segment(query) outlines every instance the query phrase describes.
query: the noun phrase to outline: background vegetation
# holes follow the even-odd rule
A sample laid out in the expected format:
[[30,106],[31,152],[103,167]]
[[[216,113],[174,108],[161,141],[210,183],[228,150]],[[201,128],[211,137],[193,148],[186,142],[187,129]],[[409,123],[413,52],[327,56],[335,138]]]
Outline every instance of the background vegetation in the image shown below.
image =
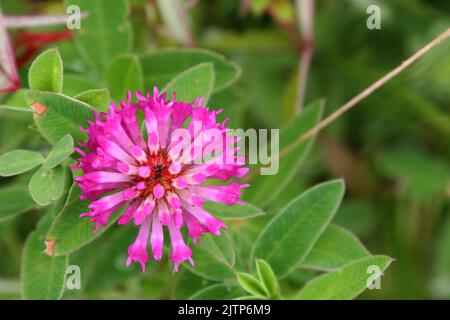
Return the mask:
[[[381,253],[395,259],[381,281],[382,290],[367,290],[359,298],[392,299],[450,298],[450,115],[450,42],[445,42],[387,85],[321,132],[299,168],[292,166],[293,178],[284,186],[280,181],[255,179],[247,195],[252,203],[265,210],[266,214],[252,219],[231,221],[229,234],[237,244],[236,255],[243,261],[265,224],[291,200],[317,183],[343,177],[346,185],[345,197],[333,221],[334,225],[345,227],[357,236],[371,253]],[[64,94],[74,95],[88,89],[109,87],[113,99],[124,98],[124,90],[115,79],[123,79],[124,69],[133,73],[133,58],[121,57],[126,61],[115,60],[116,66],[107,65],[100,52],[101,42],[109,41],[108,55],[127,51],[129,40],[132,52],[138,55],[144,79],[132,77],[125,83],[130,89],[155,83],[153,59],[142,58],[145,52],[163,48],[182,47],[206,48],[225,55],[228,63],[234,62],[241,70],[241,77],[230,86],[212,93],[209,104],[224,109],[224,116],[230,117],[230,126],[246,128],[281,128],[294,118],[301,39],[297,31],[294,2],[287,0],[254,0],[248,8],[236,0],[200,0],[184,15],[186,20],[172,19],[173,9],[156,1],[130,0],[127,18],[120,4],[107,8],[111,27],[123,31],[128,20],[132,38],[95,32],[90,45],[80,49],[80,44],[69,37],[46,43],[27,55],[31,43],[25,34],[53,33],[64,28],[60,26],[19,29],[10,31],[20,65],[21,87],[27,88],[30,64],[37,54],[49,48],[58,48],[64,63]],[[315,17],[315,52],[309,76],[305,100],[307,104],[322,98],[326,100],[324,113],[328,115],[450,26],[450,2],[442,0],[341,0],[318,0]],[[66,290],[63,298],[186,298],[211,285],[227,284],[227,290],[208,293],[207,298],[244,295],[229,274],[205,277],[186,268],[174,276],[166,263],[150,263],[148,272],[142,274],[137,266],[125,268],[126,249],[135,236],[136,228],[114,226],[99,239],[71,255],[70,264],[80,265],[83,275],[82,290]],[[25,241],[45,211],[39,208],[25,195],[19,201],[25,205],[14,212],[15,197],[28,183],[32,172],[15,178],[0,178],[0,298],[17,298],[21,296],[21,262]],[[0,154],[19,148],[48,152],[48,146],[35,130],[31,113],[0,109]],[[35,14],[54,14],[64,12],[64,4],[60,1],[1,0],[1,8],[4,15]],[[280,281],[284,296],[292,296],[319,271],[308,268],[298,268]],[[367,30],[368,4],[378,4],[382,11],[381,30]],[[28,107],[22,91],[0,95],[2,105]],[[89,65],[78,53],[84,50],[86,56],[95,57]],[[239,266],[240,271],[250,271],[251,267],[245,264]],[[195,260],[201,265],[201,252]],[[213,271],[212,265],[203,267]]]

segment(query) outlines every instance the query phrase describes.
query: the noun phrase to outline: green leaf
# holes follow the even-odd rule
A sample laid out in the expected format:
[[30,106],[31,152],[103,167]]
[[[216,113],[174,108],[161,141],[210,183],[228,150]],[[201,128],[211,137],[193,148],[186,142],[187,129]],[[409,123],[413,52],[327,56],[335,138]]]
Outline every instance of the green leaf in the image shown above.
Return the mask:
[[228,300],[233,299],[239,296],[241,292],[240,288],[224,284],[216,284],[207,287],[197,292],[188,298],[188,300]]
[[29,194],[26,186],[20,185],[11,186],[0,188],[0,222],[2,222],[15,217],[20,214],[28,211],[35,207],[35,203]]
[[120,210],[111,217],[106,228],[102,228],[95,232],[93,231],[94,225],[89,219],[80,217],[80,214],[90,211],[88,207],[90,201],[84,201],[80,200],[81,191],[78,187],[74,185],[69,192],[68,198],[64,206],[55,219],[46,236],[46,240],[54,243],[53,251],[49,254],[57,256],[70,254],[93,241],[106,231],[118,218],[122,211]]
[[266,214],[263,210],[259,208],[254,205],[247,203],[241,206],[237,205],[232,207],[225,204],[213,202],[206,202],[203,208],[218,218],[225,220],[237,220],[248,219],[260,216]]
[[175,91],[177,100],[180,100],[190,102],[194,101],[197,97],[205,97],[204,105],[206,104],[213,90],[215,76],[213,66],[211,63],[202,63],[198,65],[188,69],[179,74],[175,77],[166,85],[162,91],[166,92],[170,98]]
[[214,87],[213,91],[216,92],[224,89],[230,85],[240,77],[240,69],[233,63],[228,61],[222,56],[216,53],[202,49],[169,49],[167,50],[160,50],[144,54],[140,58],[145,77],[146,91],[151,91],[152,87],[155,86],[162,88],[178,74],[201,63],[208,62],[214,64],[215,78]]
[[51,300],[60,298],[63,292],[65,283],[65,274],[68,264],[68,260],[67,256],[59,257],[49,257],[44,253],[45,245],[40,234],[32,231],[25,244],[23,256],[23,271],[22,275],[23,287],[23,294],[25,299],[47,299]]
[[268,293],[266,292],[266,288],[253,276],[249,274],[245,273],[239,273],[237,276],[239,284],[241,285],[244,290],[251,294],[261,298],[268,298]]
[[27,92],[27,100],[29,104],[35,111],[34,120],[41,134],[49,141],[54,144],[67,134],[71,135],[75,141],[81,141],[87,138],[85,133],[80,130],[80,126],[87,127],[88,120],[94,120],[93,111],[95,110],[87,104],[69,97],[62,94],[33,91]]
[[93,80],[89,79],[85,76],[78,74],[68,73],[64,73],[64,85],[62,93],[66,95],[71,97],[81,93],[85,91],[92,90],[96,89],[97,85]]
[[51,257],[45,254],[46,246],[44,240],[44,236],[50,225],[55,213],[60,206],[59,202],[53,205],[47,212],[45,216],[40,220],[35,231],[29,235],[25,243],[22,258],[22,265],[21,276],[23,297],[26,299],[46,299],[51,300],[61,298],[64,290],[66,272],[68,265],[68,256],[56,257]]
[[279,297],[279,288],[277,279],[272,269],[269,264],[265,261],[259,258],[256,262],[257,273],[260,281],[263,285],[269,295],[270,298],[275,298]]
[[88,16],[81,21],[81,28],[73,30],[75,44],[78,50],[84,59],[100,73],[104,70],[109,60],[122,53],[129,52],[131,48],[132,34],[130,25],[127,19],[129,12],[128,4],[126,0],[108,0],[96,1],[74,0],[65,0],[66,6],[76,5],[80,8],[81,12],[87,12]]
[[335,225],[330,225],[325,230],[317,241],[312,249],[300,267],[304,268],[325,271],[331,271],[342,267],[353,261],[371,255],[360,241],[352,233],[345,229]]
[[331,220],[340,204],[344,193],[344,184],[342,180],[335,180],[320,184],[308,190],[293,200],[278,214],[270,221],[261,233],[253,248],[251,262],[255,258],[264,259],[269,263],[278,277],[284,277],[300,265],[309,253],[317,240]]
[[217,236],[208,234],[202,237],[198,245],[192,247],[193,251],[193,257],[195,261],[195,267],[192,267],[186,264],[183,264],[188,270],[197,275],[209,280],[218,281],[232,281],[236,278],[234,270],[235,256],[233,244],[231,238],[226,233],[220,236]]
[[45,161],[44,166],[49,169],[54,168],[70,156],[73,152],[74,143],[73,139],[70,135],[66,135],[58,141],[48,155]]
[[392,259],[386,256],[377,255],[364,258],[355,261],[337,270],[320,276],[307,283],[304,288],[300,291],[296,297],[298,299],[306,299],[310,300],[314,299],[329,300],[346,300],[355,298],[363,291],[367,288],[368,283],[372,284],[369,277],[376,275],[376,273],[372,273],[370,266],[378,266],[381,273],[389,266],[392,261]]
[[50,49],[40,54],[34,61],[30,66],[29,75],[29,84],[30,88],[34,90],[38,90],[56,92],[61,92],[63,85],[63,64],[58,50],[56,49]]
[[224,263],[231,267],[235,266],[235,256],[234,245],[232,240],[230,236],[226,233],[218,237],[217,235],[207,234],[202,237],[200,241],[201,245],[211,254],[211,256]]
[[24,150],[14,150],[0,156],[0,176],[4,177],[11,176],[23,173],[32,169],[44,162],[44,158],[40,153],[32,151]]
[[108,89],[93,89],[84,91],[74,96],[77,100],[85,103],[97,110],[101,112],[108,112],[108,107],[110,100],[110,94]]
[[[298,171],[300,166],[305,158],[314,141],[314,136],[296,146],[280,159],[279,164],[279,169],[277,173],[273,175],[259,175],[252,181],[253,191],[250,195],[249,200],[252,203],[256,203],[261,207],[265,207],[273,201],[288,185]],[[279,144],[280,152],[312,127],[320,120],[324,106],[324,100],[319,100],[306,107],[305,110],[294,119],[284,128],[280,129],[280,142]]]
[[111,93],[112,98],[117,101],[126,99],[128,90],[132,92],[137,90],[141,91],[143,87],[143,77],[142,68],[136,55],[127,54],[125,55],[121,55],[111,60],[106,69],[105,74],[105,81]]
[[57,200],[62,196],[64,188],[65,178],[65,173],[63,168],[59,166],[52,169],[46,168],[43,165],[32,177],[29,183],[29,191],[31,196],[36,203],[42,206],[45,206]]

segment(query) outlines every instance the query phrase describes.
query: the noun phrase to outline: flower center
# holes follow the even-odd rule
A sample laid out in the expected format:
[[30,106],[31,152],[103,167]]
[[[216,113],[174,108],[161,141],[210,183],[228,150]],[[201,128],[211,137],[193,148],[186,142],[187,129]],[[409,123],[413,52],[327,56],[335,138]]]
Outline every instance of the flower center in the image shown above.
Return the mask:
[[183,169],[182,167],[175,171],[174,167],[165,150],[161,150],[155,155],[147,155],[147,159],[141,163],[134,183],[144,183],[145,187],[142,194],[145,197],[152,193],[154,188],[158,184],[162,186],[165,192],[174,191],[173,182],[176,178],[183,174]]

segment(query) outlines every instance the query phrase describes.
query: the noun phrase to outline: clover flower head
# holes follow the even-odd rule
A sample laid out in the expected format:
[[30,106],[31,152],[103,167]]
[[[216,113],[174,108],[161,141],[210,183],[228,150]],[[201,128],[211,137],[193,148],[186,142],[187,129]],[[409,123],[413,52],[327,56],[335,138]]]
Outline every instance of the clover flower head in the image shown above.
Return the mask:
[[172,248],[171,255],[175,271],[178,271],[179,264],[187,260],[193,265],[192,251],[183,238],[182,231],[184,225],[187,229],[187,236],[193,238],[194,243],[205,233],[220,235],[220,229],[226,229],[226,225],[202,208],[206,200],[231,205],[240,203],[241,189],[248,186],[234,181],[225,185],[205,184],[210,179],[225,182],[231,179],[240,178],[247,174],[248,168],[244,167],[245,158],[238,155],[237,138],[231,136],[226,126],[226,120],[219,124],[217,117],[221,110],[215,111],[202,106],[204,99],[198,98],[192,103],[177,101],[175,95],[169,100],[155,88],[153,95],[136,92],[137,103],[133,103],[130,92],[126,101],[111,105],[108,113],[95,113],[95,121],[89,122],[89,128],[80,128],[88,134],[88,140],[75,150],[81,155],[75,168],[81,169],[83,175],[75,179],[82,191],[82,200],[90,200],[89,212],[81,214],[96,224],[95,231],[101,226],[106,226],[111,216],[118,210],[123,210],[117,222],[122,225],[132,222],[140,228],[135,242],[129,246],[127,265],[134,261],[140,263],[144,272],[149,258],[148,250],[149,244],[155,260],[160,260],[163,254],[164,234],[163,229],[167,226]]

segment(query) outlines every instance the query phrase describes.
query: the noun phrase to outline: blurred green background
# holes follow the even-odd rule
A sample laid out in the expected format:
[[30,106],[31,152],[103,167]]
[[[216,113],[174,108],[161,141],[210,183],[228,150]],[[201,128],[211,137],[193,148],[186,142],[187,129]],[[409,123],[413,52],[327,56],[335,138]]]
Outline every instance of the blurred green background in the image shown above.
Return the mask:
[[[385,254],[397,259],[382,279],[382,290],[368,290],[359,298],[390,299],[450,299],[450,40],[436,48],[407,70],[323,131],[296,177],[285,191],[267,210],[268,216],[230,226],[234,236],[242,243],[260,230],[271,214],[301,192],[316,183],[337,177],[344,177],[347,187],[346,196],[334,222],[353,231],[372,253]],[[153,1],[130,0],[135,52],[140,53],[150,49],[185,45],[206,48],[222,53],[242,67],[242,78],[230,88],[212,96],[210,105],[224,107],[224,115],[230,117],[230,126],[246,128],[279,128],[294,115],[299,55],[298,38],[294,2],[289,0],[256,0],[248,2],[235,0],[199,0],[189,12],[192,35],[182,33],[182,40],[168,37],[164,30],[164,22]],[[310,102],[320,98],[326,98],[326,114],[330,113],[382,76],[450,26],[450,2],[445,0],[317,0],[315,31],[315,52],[309,76],[305,102]],[[184,269],[174,277],[165,263],[150,263],[149,271],[143,275],[137,268],[125,268],[126,250],[137,229],[129,227],[117,227],[74,255],[70,263],[81,266],[83,290],[66,291],[64,298],[185,298],[209,283]],[[22,249],[25,239],[41,215],[41,211],[33,211],[14,219],[0,222],[0,298],[20,298],[20,266]],[[44,143],[33,130],[30,114],[0,110],[0,154],[19,148],[40,149]],[[71,40],[52,43],[49,47],[59,47],[64,61],[67,92],[76,93],[95,84],[76,53]],[[64,12],[62,1],[0,0],[4,15],[25,14],[51,14]],[[381,7],[381,30],[369,30],[366,26],[367,8],[371,3]],[[312,276],[312,272],[299,270],[283,281],[283,288],[296,290]],[[23,104],[21,93],[0,95],[0,104]],[[30,60],[20,68],[22,86],[26,88],[26,77]],[[30,29],[37,32],[62,29],[61,27]],[[19,39],[20,29],[10,33],[14,39]],[[1,178],[0,185],[8,184],[11,179]],[[3,205],[9,200],[0,194]]]

